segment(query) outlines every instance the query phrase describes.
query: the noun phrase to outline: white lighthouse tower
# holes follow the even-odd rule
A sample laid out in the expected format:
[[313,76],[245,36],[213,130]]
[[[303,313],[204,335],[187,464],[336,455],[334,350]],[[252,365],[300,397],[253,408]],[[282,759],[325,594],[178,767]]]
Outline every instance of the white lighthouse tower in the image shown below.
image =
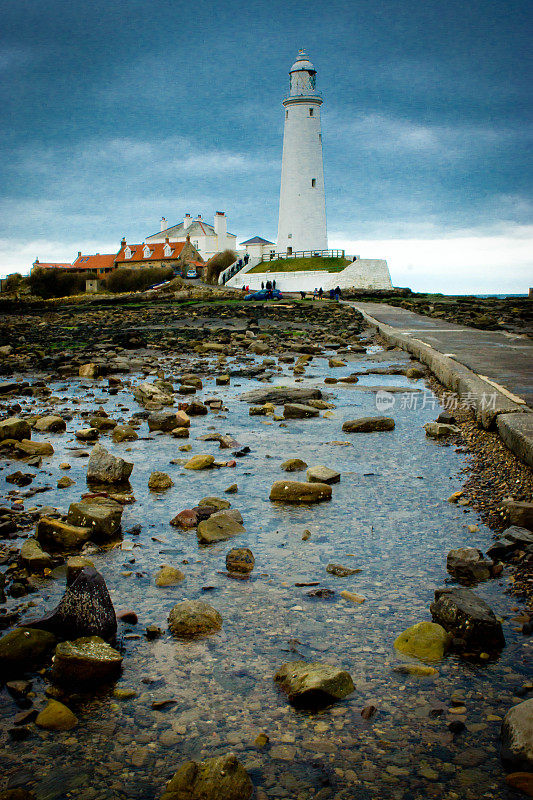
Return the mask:
[[327,238],[320,110],[323,100],[316,92],[316,70],[304,51],[300,50],[297,58],[290,71],[290,94],[283,101],[285,113],[277,248],[279,252],[317,251],[328,249]]

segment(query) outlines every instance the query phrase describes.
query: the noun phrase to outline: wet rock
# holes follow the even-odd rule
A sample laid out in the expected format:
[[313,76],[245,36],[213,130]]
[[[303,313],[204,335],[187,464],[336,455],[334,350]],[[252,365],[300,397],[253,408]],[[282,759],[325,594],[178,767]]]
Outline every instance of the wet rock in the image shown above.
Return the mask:
[[281,501],[289,503],[315,503],[331,499],[332,493],[332,489],[328,484],[290,481],[287,480],[275,481],[271,488],[269,499],[272,501]]
[[27,627],[50,631],[63,638],[75,639],[85,636],[97,636],[107,639],[113,639],[116,633],[117,627],[116,617],[113,605],[103,577],[92,567],[84,567],[66,590],[63,597],[55,609],[43,618],[27,624]]
[[25,420],[16,417],[12,417],[7,419],[0,421],[0,441],[3,440],[10,439],[20,441],[31,438],[31,429],[29,423]]
[[134,429],[130,426],[125,424],[118,424],[113,428],[112,439],[115,443],[119,443],[125,441],[133,441],[138,439],[138,435]]
[[285,419],[299,419],[310,418],[319,416],[319,410],[308,405],[297,403],[285,403],[283,410],[283,415]]
[[319,399],[323,396],[319,389],[309,389],[289,387],[273,387],[269,388],[252,390],[241,395],[239,399],[252,404],[258,404],[271,402],[277,405],[294,402],[304,402],[310,399]]
[[133,464],[125,461],[121,458],[115,457],[99,444],[96,444],[91,452],[87,472],[87,482],[93,481],[104,483],[119,483],[126,482],[129,478],[133,469]]
[[98,364],[92,362],[80,365],[78,373],[79,377],[84,378],[90,378],[92,379],[98,377],[100,370]]
[[169,523],[173,526],[185,530],[195,528],[198,523],[198,518],[196,512],[192,509],[184,509],[177,514]]
[[175,438],[189,438],[189,428],[185,427],[177,427],[179,428],[174,428],[171,432],[172,436]]
[[533,772],[515,772],[507,775],[505,779],[507,785],[529,797],[533,797]]
[[234,494],[238,492],[238,485],[235,483],[227,487],[224,491],[224,493],[230,494]]
[[344,599],[355,604],[361,604],[365,602],[365,597],[354,592],[346,590],[342,590],[339,595]]
[[250,800],[254,791],[252,783],[245,769],[232,753],[200,762],[188,761],[181,766],[167,785],[160,800]]
[[78,723],[78,719],[69,708],[59,701],[51,699],[48,703],[46,707],[39,713],[35,721],[37,726],[46,730],[57,731],[66,731],[75,727]]
[[41,432],[49,432],[60,433],[66,431],[66,423],[59,415],[47,415],[39,418],[34,424],[34,430]]
[[147,422],[150,431],[158,431],[169,432],[180,426],[176,413],[170,412],[162,412],[158,413],[152,413],[148,418]]
[[416,677],[430,677],[437,674],[437,670],[433,667],[420,664],[403,664],[394,667],[394,672],[395,672]]
[[197,533],[198,541],[203,544],[209,544],[224,541],[246,531],[242,524],[242,517],[238,511],[234,510],[223,510],[211,514],[208,519],[200,521],[197,528]]
[[97,429],[92,427],[86,427],[75,431],[75,436],[78,441],[85,442],[92,442],[98,439],[99,433]]
[[500,539],[497,540],[488,548],[487,553],[491,558],[497,559],[506,560],[512,555],[515,550],[533,546],[533,532],[517,526],[512,526],[504,531]]
[[394,429],[395,425],[394,420],[389,417],[377,417],[365,417],[344,422],[342,428],[344,432],[354,433],[359,432],[390,431]]
[[88,558],[83,556],[73,556],[67,559],[67,586],[71,585],[82,570],[83,568],[88,567],[95,568],[94,562]]
[[155,583],[157,587],[165,587],[175,585],[185,580],[185,575],[180,570],[170,566],[166,565],[161,567],[156,576]]
[[70,504],[67,518],[69,523],[91,530],[91,538],[98,540],[106,540],[116,537],[120,531],[123,506],[110,498],[100,497],[95,497]]
[[48,442],[35,442],[28,439],[23,439],[17,443],[16,449],[25,456],[44,456],[51,455],[55,452],[53,446]]
[[533,770],[533,698],[513,706],[506,714],[501,729],[501,756],[504,761],[517,767]]
[[196,600],[186,600],[179,603],[172,608],[169,614],[168,620],[169,628],[172,634],[178,637],[189,638],[205,636],[220,630],[222,626],[222,617],[215,609],[205,602]]
[[474,548],[467,547],[452,550],[448,553],[447,560],[447,571],[461,582],[470,583],[478,581],[486,580],[491,577],[494,562],[488,559],[484,559],[482,552]]
[[533,532],[533,502],[518,501],[510,499],[503,500],[503,505],[507,513],[509,520],[513,526],[523,527]]
[[286,693],[291,704],[298,707],[320,707],[344,698],[352,693],[356,689],[349,673],[331,665],[318,662],[308,663],[304,661],[295,661],[283,664],[276,672],[274,679]]
[[[35,794],[29,790],[21,788],[13,788],[15,789],[0,790],[0,800],[36,800]],[[17,733],[21,730],[30,733],[30,729],[16,729]],[[25,735],[20,738],[27,738]],[[18,739],[18,736],[12,738]]]
[[101,432],[107,432],[114,429],[117,424],[114,420],[100,413],[90,418],[90,425],[98,431]]
[[199,454],[192,457],[184,466],[187,469],[194,470],[198,470],[207,469],[213,466],[215,460],[214,456],[206,454]]
[[173,486],[174,484],[172,480],[169,475],[163,472],[155,471],[151,473],[148,483],[148,488],[152,491],[164,491]]
[[251,572],[253,570],[255,563],[255,559],[251,550],[247,548],[234,548],[226,554],[226,569],[230,572],[246,574]]
[[88,541],[91,535],[91,529],[87,527],[76,526],[72,524],[46,517],[42,517],[37,524],[36,531],[36,537],[40,544],[54,552],[72,552],[80,549],[84,543]]
[[281,468],[285,471],[289,472],[298,471],[302,471],[308,467],[307,463],[302,460],[298,458],[292,458],[287,460],[281,464]]
[[500,649],[505,645],[505,641],[501,625],[491,608],[471,591],[465,588],[447,588],[435,591],[435,599],[430,608],[433,619],[458,640],[463,640],[466,648],[472,648],[476,650],[488,651]]
[[57,482],[57,488],[59,489],[63,489],[68,488],[76,483],[75,482],[74,480],[67,476],[62,476]]
[[52,675],[55,682],[68,685],[101,683],[113,679],[119,674],[123,660],[121,654],[100,637],[93,635],[59,643],[56,648],[52,669]]
[[56,643],[56,637],[48,631],[40,629],[32,629],[28,627],[20,627],[9,632],[0,639],[0,673],[2,677],[18,675],[41,664]]
[[361,570],[356,568],[349,568],[339,564],[329,563],[326,568],[326,572],[327,572],[338,577],[347,577],[361,572]]
[[22,487],[29,485],[33,480],[35,476],[33,473],[23,473],[19,470],[7,476],[6,477],[6,482],[17,486]]
[[316,482],[328,484],[334,484],[340,482],[340,473],[337,471],[322,465],[318,465],[307,470],[307,480],[310,482]]
[[429,422],[424,425],[424,427],[427,437],[434,438],[441,438],[453,435],[459,433],[460,429],[456,426],[437,422]]
[[417,658],[422,661],[432,663],[442,659],[449,645],[451,637],[441,625],[429,622],[420,622],[410,627],[396,638],[394,645],[395,649],[403,654]]
[[43,573],[45,569],[51,569],[53,566],[53,561],[49,554],[44,551],[37,540],[33,538],[29,538],[23,542],[20,552],[20,558],[30,573]]
[[202,416],[208,414],[208,409],[206,405],[197,400],[193,400],[186,406],[186,413],[190,416]]
[[230,508],[231,504],[228,500],[214,496],[208,496],[200,500],[198,504],[199,507],[208,507],[213,508],[217,511],[226,510]]

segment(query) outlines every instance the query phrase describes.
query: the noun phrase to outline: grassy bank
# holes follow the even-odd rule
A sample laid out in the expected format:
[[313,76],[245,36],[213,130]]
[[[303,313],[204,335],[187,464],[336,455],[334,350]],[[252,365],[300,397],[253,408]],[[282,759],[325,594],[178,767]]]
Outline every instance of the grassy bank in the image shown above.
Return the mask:
[[274,272],[315,271],[339,272],[352,262],[348,259],[340,257],[334,257],[330,258],[326,257],[315,256],[304,258],[288,258],[262,262],[252,269],[247,274]]

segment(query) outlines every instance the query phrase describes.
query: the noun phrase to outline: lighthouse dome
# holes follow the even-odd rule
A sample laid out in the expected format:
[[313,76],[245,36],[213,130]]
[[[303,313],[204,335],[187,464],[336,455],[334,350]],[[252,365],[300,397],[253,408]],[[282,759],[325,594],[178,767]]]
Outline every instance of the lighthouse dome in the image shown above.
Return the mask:
[[309,72],[315,73],[316,71],[313,64],[308,59],[307,54],[303,51],[299,51],[298,57],[294,63],[291,68],[290,73],[298,71],[305,70]]
[[308,58],[307,54],[304,50],[300,50],[297,58],[290,70],[290,97],[301,96],[312,96],[316,95],[316,71],[313,64]]

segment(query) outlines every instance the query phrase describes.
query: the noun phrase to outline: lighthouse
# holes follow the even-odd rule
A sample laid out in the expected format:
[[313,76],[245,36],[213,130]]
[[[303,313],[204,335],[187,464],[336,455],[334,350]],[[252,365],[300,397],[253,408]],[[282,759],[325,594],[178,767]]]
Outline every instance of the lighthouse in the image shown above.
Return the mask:
[[327,250],[327,238],[320,110],[323,100],[316,91],[316,71],[305,51],[300,50],[297,58],[290,71],[290,95],[283,100],[285,113],[280,196],[277,247],[279,252],[286,252],[290,255],[297,252]]

